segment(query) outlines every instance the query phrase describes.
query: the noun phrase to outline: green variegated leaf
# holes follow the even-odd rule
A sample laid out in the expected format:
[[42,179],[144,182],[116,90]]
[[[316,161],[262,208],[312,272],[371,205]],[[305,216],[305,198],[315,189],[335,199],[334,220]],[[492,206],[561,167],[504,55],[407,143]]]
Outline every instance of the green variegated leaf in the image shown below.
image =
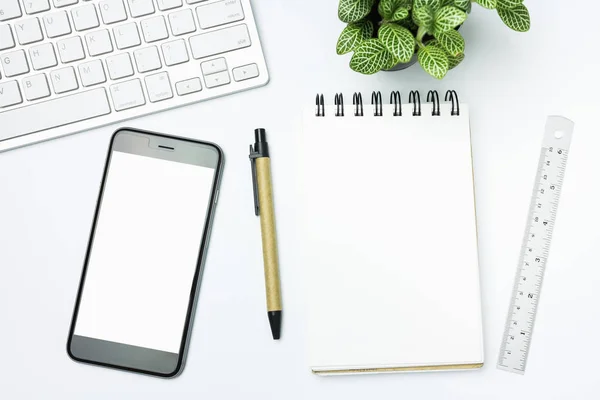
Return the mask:
[[418,56],[419,62],[424,70],[432,76],[438,79],[442,79],[447,73],[449,69],[449,61],[445,52],[439,48],[430,44],[419,49]]
[[419,26],[424,28],[428,33],[432,34],[434,30],[435,12],[431,6],[421,6],[413,9],[413,21]]
[[497,0],[497,8],[500,9],[511,9],[516,7],[522,5],[524,0]]
[[437,47],[445,52],[449,62],[449,70],[453,69],[457,66],[463,61],[465,57],[464,53],[458,54],[460,55],[454,56],[450,55],[447,51],[443,49],[436,39],[431,41],[427,44],[432,46]]
[[473,0],[477,3],[483,7],[489,9],[495,9],[497,6],[497,0]]
[[414,1],[412,0],[400,0],[401,4],[401,7],[408,8],[406,9],[411,10],[413,6]]
[[406,18],[406,19],[398,21],[395,21],[395,23],[408,29],[413,32],[417,31],[418,27],[413,21],[411,18]]
[[435,13],[434,20],[434,24],[433,29],[436,37],[440,34],[454,29],[463,23],[467,18],[467,14],[463,11],[453,6],[445,6]]
[[454,1],[455,0],[442,0],[441,2],[441,6],[453,5]]
[[382,69],[387,70],[391,69],[398,64],[398,63],[392,55],[389,60],[387,65]]
[[413,9],[420,8],[426,6],[428,6],[432,8],[434,12],[441,8],[442,6],[442,0],[414,0],[413,5]]
[[363,21],[365,22],[360,22],[348,24],[339,37],[336,48],[337,54],[341,55],[353,51],[363,41],[372,37],[374,31],[374,27],[371,21]]
[[530,17],[528,9],[524,5],[520,5],[512,9],[498,9],[497,11],[500,17],[505,24],[510,28],[516,31],[521,32],[525,32],[529,30],[531,25]]
[[447,53],[449,64],[449,70],[451,70],[457,67],[465,58],[465,54],[463,53],[460,54],[456,56],[448,55]]
[[380,41],[383,43],[386,48],[394,57],[396,63],[402,62],[403,63],[410,61],[414,53],[416,41],[414,37],[410,31],[403,27],[393,24],[388,23],[381,26],[378,33]]
[[448,53],[452,56],[456,56],[464,52],[465,48],[465,40],[458,31],[454,30],[450,30],[450,31],[442,33],[436,36],[437,41],[442,48]]
[[454,6],[462,10],[462,11],[469,12],[471,8],[471,0],[454,0],[453,3]]
[[362,42],[355,51],[350,63],[351,69],[357,72],[365,74],[373,74],[383,69],[391,68],[394,64],[394,58],[393,56],[379,39],[369,39]]
[[362,31],[363,35],[363,39],[369,39],[373,37],[374,30],[374,26],[372,22],[370,21],[365,21],[366,26],[364,28]]
[[369,39],[373,37],[374,30],[374,26],[372,22],[370,21],[365,21],[364,23],[365,25],[362,30],[364,40]]
[[399,21],[403,20],[407,18],[409,14],[409,10],[405,8],[401,7],[397,9],[396,10],[390,19],[392,21]]
[[378,11],[381,17],[386,20],[391,20],[394,13],[397,8],[401,7],[403,0],[380,0],[378,7]]
[[374,3],[374,0],[340,0],[338,11],[338,15],[340,20],[347,23],[357,22],[364,18],[369,14]]

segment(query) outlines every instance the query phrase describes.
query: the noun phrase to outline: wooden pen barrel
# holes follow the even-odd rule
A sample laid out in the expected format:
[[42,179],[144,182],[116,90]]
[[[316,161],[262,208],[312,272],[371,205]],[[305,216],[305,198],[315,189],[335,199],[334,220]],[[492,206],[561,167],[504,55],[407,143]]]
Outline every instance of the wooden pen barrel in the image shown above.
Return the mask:
[[256,159],[256,164],[261,228],[266,287],[267,307],[267,311],[282,311],[280,284],[279,276],[278,259],[277,242],[273,201],[270,158],[266,157]]

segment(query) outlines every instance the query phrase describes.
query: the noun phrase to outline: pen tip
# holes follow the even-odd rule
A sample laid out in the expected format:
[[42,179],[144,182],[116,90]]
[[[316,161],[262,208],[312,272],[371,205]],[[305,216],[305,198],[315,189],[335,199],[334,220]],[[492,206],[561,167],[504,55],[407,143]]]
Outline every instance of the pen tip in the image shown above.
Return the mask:
[[280,339],[281,329],[282,315],[282,311],[269,311],[268,313],[268,317],[272,334],[274,340],[278,340]]

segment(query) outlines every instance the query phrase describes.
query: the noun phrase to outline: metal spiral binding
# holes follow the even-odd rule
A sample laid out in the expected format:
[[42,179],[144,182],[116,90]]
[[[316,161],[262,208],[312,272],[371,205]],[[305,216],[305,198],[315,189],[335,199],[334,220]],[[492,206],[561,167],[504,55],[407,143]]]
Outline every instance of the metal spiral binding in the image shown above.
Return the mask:
[[411,91],[409,95],[409,102],[413,104],[413,116],[421,116],[421,102],[420,93],[417,91]]
[[430,90],[427,97],[427,102],[432,102],[433,104],[432,116],[439,116],[441,115],[440,110],[440,103],[439,96],[437,91]]
[[402,104],[401,95],[399,91],[392,91],[390,95],[390,104],[394,104],[394,111],[393,115],[396,116],[402,116]]
[[454,116],[460,116],[460,104],[458,96],[455,90],[450,90],[446,92],[445,101],[450,101],[452,102],[452,106],[451,115]]
[[364,116],[363,107],[363,103],[362,94],[360,93],[355,92],[353,96],[353,104],[355,109],[354,111],[354,115],[357,116]]
[[[441,116],[441,101],[437,90],[429,90],[427,97],[427,102],[433,103],[432,116]],[[451,116],[460,116],[460,103],[456,90],[448,90],[445,97],[446,102],[450,101],[452,105],[451,112]],[[397,91],[392,91],[390,95],[390,103],[393,107],[393,116],[403,116],[401,92]],[[409,97],[409,101],[413,106],[412,116],[422,116],[421,98],[419,91],[410,91]],[[371,102],[374,108],[374,116],[379,117],[383,116],[383,104],[381,92],[375,90],[372,94]],[[361,92],[355,92],[353,95],[354,116],[364,116],[363,98]],[[336,107],[335,117],[345,117],[343,94],[338,92],[335,96],[334,103]],[[323,94],[317,94],[316,99],[316,111],[315,115],[318,117],[325,117],[325,104]]]
[[316,99],[316,114],[314,114],[318,117],[325,117],[325,109],[324,98],[323,94],[317,94]]
[[381,92],[374,92],[376,91],[372,92],[372,99],[371,101],[374,106],[374,116],[383,116],[383,104],[382,99]]
[[344,94],[340,93],[335,95],[334,103],[336,107],[336,111],[335,116],[338,117],[343,117],[344,115],[344,106],[343,95]]

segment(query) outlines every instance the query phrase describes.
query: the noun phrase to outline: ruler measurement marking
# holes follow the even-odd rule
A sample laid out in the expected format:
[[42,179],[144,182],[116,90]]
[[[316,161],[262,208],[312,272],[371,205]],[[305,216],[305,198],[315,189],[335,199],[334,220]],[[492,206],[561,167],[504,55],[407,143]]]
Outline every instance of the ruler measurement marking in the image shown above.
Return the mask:
[[[564,178],[573,128],[573,123],[561,117],[549,117],[543,143],[540,151],[537,171],[529,208],[526,227],[517,270],[497,366],[508,371],[523,374],[526,368],[544,276],[554,230],[558,206]],[[555,135],[559,132],[563,133],[560,137]]]

